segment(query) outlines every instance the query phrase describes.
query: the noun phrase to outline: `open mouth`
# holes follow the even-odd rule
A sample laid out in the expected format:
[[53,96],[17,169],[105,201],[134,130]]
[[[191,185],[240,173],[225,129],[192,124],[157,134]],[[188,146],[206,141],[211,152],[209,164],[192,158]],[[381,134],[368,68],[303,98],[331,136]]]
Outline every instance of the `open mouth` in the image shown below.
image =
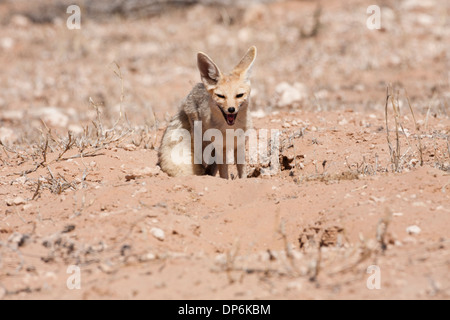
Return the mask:
[[228,125],[234,125],[235,122],[237,117],[237,113],[233,114],[226,114],[223,110],[223,109],[219,107]]
[[235,122],[237,115],[238,114],[227,114],[225,119],[226,119],[227,124],[229,125],[233,125]]

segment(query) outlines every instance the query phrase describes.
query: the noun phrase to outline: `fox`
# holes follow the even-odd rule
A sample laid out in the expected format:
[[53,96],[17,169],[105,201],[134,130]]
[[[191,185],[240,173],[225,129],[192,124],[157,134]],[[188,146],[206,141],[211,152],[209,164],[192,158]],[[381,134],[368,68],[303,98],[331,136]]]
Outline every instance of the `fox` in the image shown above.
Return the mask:
[[[197,83],[188,95],[182,102],[179,111],[170,121],[163,135],[158,154],[158,163],[162,171],[173,177],[196,175],[205,175],[216,176],[218,171],[220,178],[229,179],[227,149],[226,129],[230,129],[247,131],[252,128],[252,121],[250,111],[250,101],[251,87],[250,76],[257,54],[257,48],[252,46],[232,71],[225,75],[207,54],[200,51],[197,55],[197,64],[200,74],[201,82]],[[223,141],[206,142],[201,140],[202,161],[195,161],[194,127],[197,121],[201,121],[202,136],[209,129],[219,130],[223,137]],[[238,176],[241,180],[247,177],[245,161],[237,161],[237,148],[245,148],[245,142],[234,137],[234,162],[237,168]],[[177,151],[177,147],[192,151],[183,153],[176,162],[172,154]],[[190,133],[190,137],[186,137],[180,141],[179,134],[181,128]],[[211,156],[208,160],[204,158],[205,148],[212,148],[207,150]],[[211,159],[220,159],[224,160],[211,163]]]

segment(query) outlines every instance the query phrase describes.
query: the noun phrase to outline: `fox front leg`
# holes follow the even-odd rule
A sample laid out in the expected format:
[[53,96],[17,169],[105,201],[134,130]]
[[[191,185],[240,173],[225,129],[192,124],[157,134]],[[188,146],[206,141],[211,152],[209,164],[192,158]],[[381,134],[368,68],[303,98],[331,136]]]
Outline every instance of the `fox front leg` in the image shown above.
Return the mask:
[[218,164],[219,174],[221,178],[225,179],[229,179],[228,170],[228,165],[226,164]]
[[239,178],[242,179],[246,178],[247,176],[246,167],[245,162],[243,163],[240,162],[237,155],[237,153],[235,150],[234,157],[238,173]]
[[215,176],[217,174],[218,168],[217,164],[215,163],[212,164],[207,166],[205,172],[205,174],[211,176]]
[[229,179],[228,168],[228,166],[226,156],[226,150],[222,150],[221,148],[215,148],[214,150],[216,158],[217,167],[219,172],[220,177],[224,179]]

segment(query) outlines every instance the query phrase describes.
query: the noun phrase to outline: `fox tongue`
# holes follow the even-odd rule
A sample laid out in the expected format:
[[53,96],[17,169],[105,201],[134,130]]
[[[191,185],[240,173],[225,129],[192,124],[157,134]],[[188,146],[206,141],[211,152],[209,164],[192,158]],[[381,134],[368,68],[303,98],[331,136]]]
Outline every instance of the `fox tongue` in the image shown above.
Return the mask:
[[228,114],[226,117],[227,122],[229,125],[233,125],[235,121],[236,117],[236,115],[234,114]]

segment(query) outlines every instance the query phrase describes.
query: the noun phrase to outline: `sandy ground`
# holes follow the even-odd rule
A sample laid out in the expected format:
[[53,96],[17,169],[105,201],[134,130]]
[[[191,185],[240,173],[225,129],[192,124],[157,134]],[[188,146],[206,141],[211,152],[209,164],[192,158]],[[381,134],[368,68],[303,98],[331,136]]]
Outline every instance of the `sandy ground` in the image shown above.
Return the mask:
[[[33,24],[18,3],[0,1],[0,39],[2,71],[0,75],[0,241],[0,299],[418,299],[448,299],[450,295],[450,166],[449,71],[450,7],[443,1],[410,1],[382,2],[382,30],[368,30],[366,25],[368,1],[323,2],[318,33],[313,36],[315,1],[290,1],[236,8],[194,6],[145,19],[101,18],[83,19],[81,31],[69,31],[65,26],[65,13],[46,24]],[[157,167],[157,150],[167,120],[199,78],[195,63],[196,51],[205,51],[225,69],[232,67],[253,43],[260,51],[253,75],[253,109],[255,129],[280,129],[282,140],[280,151],[281,169],[270,176],[225,180],[215,177],[170,178]],[[69,290],[70,265],[81,268],[81,290]],[[380,289],[370,290],[367,286],[372,265],[380,270]],[[386,122],[386,87],[391,82],[393,98],[388,101]],[[119,118],[120,108],[126,116]]]

